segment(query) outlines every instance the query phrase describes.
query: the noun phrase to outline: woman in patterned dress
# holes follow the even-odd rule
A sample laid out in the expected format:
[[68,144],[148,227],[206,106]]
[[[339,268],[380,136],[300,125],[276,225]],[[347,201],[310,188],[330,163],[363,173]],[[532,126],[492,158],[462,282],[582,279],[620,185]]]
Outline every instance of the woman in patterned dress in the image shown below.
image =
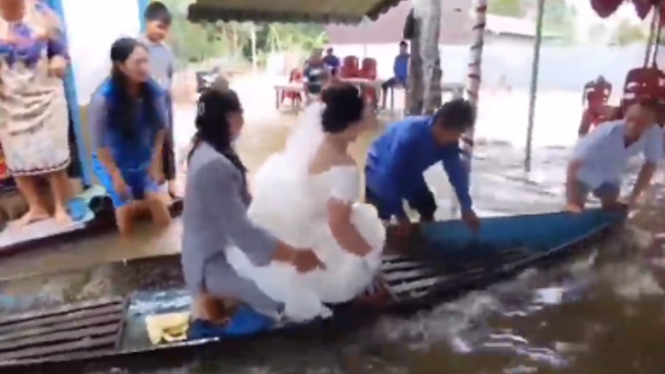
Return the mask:
[[32,0],[0,0],[0,140],[9,170],[28,205],[29,210],[17,223],[22,225],[48,218],[50,214],[39,197],[36,183],[37,177],[44,177],[49,181],[54,201],[54,217],[58,222],[65,223],[71,221],[65,205],[69,196],[69,183],[66,170],[71,161],[68,134],[69,119],[63,80],[68,62],[66,47],[60,21],[53,11],[40,1]]

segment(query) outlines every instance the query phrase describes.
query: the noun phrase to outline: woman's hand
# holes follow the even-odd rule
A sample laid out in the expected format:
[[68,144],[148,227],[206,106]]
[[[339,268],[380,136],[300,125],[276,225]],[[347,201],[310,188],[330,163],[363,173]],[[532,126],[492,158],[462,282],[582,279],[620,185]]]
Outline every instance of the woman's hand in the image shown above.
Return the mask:
[[293,265],[299,273],[304,273],[318,268],[325,269],[325,266],[311,249],[297,249],[283,242],[279,242],[276,250],[273,255],[273,260],[289,263]]
[[48,71],[49,75],[53,77],[64,78],[67,71],[67,67],[68,63],[66,59],[62,56],[56,55],[49,60]]
[[311,249],[301,250],[295,250],[295,255],[292,260],[292,263],[295,267],[298,272],[303,273],[318,269],[325,269],[326,267]]

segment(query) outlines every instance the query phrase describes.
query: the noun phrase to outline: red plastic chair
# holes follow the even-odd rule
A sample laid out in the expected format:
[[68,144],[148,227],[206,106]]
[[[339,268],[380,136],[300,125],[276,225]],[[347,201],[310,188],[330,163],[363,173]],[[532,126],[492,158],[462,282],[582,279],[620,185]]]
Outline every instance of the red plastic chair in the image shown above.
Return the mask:
[[[657,100],[665,109],[665,73],[655,66],[652,67],[647,67],[637,68],[629,71],[626,77],[621,104],[622,115],[628,107],[645,99]],[[665,111],[661,110],[658,114],[658,122],[661,124],[665,123]]]
[[361,68],[361,72],[360,72],[362,77],[368,79],[376,79],[377,75],[377,63],[376,59],[372,58],[364,58],[362,61]]
[[608,82],[607,82],[603,76],[599,76],[596,80],[593,80],[587,83],[584,87],[584,95],[583,100],[587,107],[595,105],[601,105],[607,103],[611,94],[612,90],[612,85]]
[[589,132],[602,123],[612,119],[614,111],[606,105],[612,91],[612,85],[601,76],[595,80],[588,82],[584,87],[583,102],[586,108],[583,113],[580,132],[585,133]]
[[[285,99],[290,99],[293,106],[295,106],[302,103],[302,96],[300,92],[295,92],[289,91],[291,92],[282,92],[281,95],[280,102],[283,103]],[[302,82],[304,78],[302,70],[296,68],[291,71],[289,77],[289,83]]]
[[347,56],[342,60],[342,65],[340,69],[340,78],[354,78],[358,77],[360,72],[359,65],[359,59],[355,56]]
[[1,147],[0,148],[0,180],[4,180],[10,178],[11,176],[10,174],[5,160],[4,153]]
[[[361,67],[359,77],[370,80],[376,80],[377,76],[377,63],[376,59],[372,58],[365,58],[362,60]],[[375,87],[372,86],[364,87],[363,93],[365,100],[371,103],[377,103],[377,93]]]

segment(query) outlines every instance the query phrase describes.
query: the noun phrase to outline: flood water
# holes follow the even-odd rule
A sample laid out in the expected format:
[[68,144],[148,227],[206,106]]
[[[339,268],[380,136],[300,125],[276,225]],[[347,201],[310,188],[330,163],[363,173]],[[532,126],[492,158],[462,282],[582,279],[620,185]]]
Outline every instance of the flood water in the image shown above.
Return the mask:
[[[641,207],[630,225],[604,246],[592,248],[590,253],[548,270],[530,270],[513,279],[405,319],[386,317],[360,331],[330,340],[286,341],[272,342],[252,351],[230,357],[221,352],[216,359],[183,364],[180,368],[165,368],[151,372],[170,373],[282,374],[299,373],[444,373],[467,374],[569,373],[592,374],[665,373],[665,298],[662,285],[665,280],[665,256],[660,246],[665,235],[659,235],[665,223],[663,185],[658,184],[648,203]],[[540,148],[535,151],[534,171],[527,177],[522,171],[523,152],[509,146],[490,142],[478,146],[473,165],[472,191],[477,209],[487,215],[550,211],[562,207],[563,177],[567,152],[566,148]],[[182,228],[177,220],[169,229],[159,233],[148,225],[141,227],[131,239],[120,239],[113,233],[49,248],[37,249],[0,261],[0,278],[5,279],[39,273],[87,267],[94,264],[178,252]],[[268,155],[282,147],[289,131],[297,123],[294,116],[286,115],[277,120],[248,123],[238,148],[250,170],[255,170]],[[362,166],[368,143],[383,130],[381,126],[362,137],[353,148],[353,154]],[[104,286],[106,281],[103,276],[76,280],[76,289],[92,292]],[[435,174],[429,178],[439,198],[446,196],[445,176]],[[41,286],[54,294],[70,292],[67,285],[44,282]],[[113,372],[138,373],[130,368],[117,368]]]

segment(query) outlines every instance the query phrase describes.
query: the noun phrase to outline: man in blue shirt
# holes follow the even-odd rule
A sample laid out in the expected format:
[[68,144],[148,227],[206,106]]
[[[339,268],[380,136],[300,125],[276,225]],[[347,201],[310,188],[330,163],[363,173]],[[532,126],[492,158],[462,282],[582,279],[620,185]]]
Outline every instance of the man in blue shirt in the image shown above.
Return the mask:
[[340,66],[340,59],[336,56],[334,55],[333,48],[329,48],[326,50],[326,54],[323,60],[324,64],[329,71],[331,76],[336,76]]
[[408,71],[410,56],[408,52],[408,46],[405,41],[401,41],[399,45],[399,54],[395,57],[393,69],[394,76],[382,84],[383,95],[382,96],[382,106],[384,110],[386,107],[387,92],[389,88],[393,88],[399,86],[406,88],[407,87]]
[[373,143],[369,152],[365,171],[366,183],[366,200],[375,206],[381,219],[386,220],[396,217],[403,233],[409,232],[410,222],[402,207],[402,199],[407,200],[410,206],[419,212],[422,223],[432,221],[437,207],[436,202],[424,179],[423,172],[432,165],[438,162],[442,163],[461,206],[463,221],[475,232],[479,227],[479,221],[472,207],[472,202],[469,192],[469,173],[461,158],[459,138],[475,124],[475,109],[471,103],[463,99],[456,99],[445,103],[432,117],[409,117],[389,126],[386,132]]

